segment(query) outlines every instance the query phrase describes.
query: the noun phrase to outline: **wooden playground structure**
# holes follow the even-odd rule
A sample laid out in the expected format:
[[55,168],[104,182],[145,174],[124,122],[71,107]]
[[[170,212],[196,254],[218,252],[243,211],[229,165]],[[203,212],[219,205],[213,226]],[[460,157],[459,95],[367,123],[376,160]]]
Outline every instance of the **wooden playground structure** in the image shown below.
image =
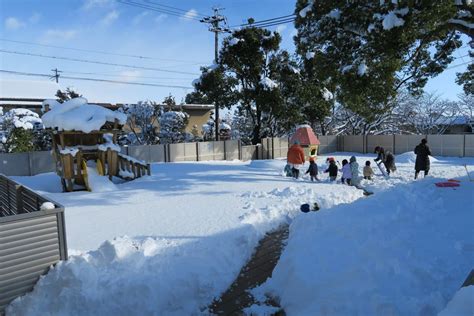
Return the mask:
[[56,164],[56,172],[60,177],[63,191],[69,192],[79,190],[86,190],[91,191],[91,187],[89,182],[88,165],[90,171],[91,165],[96,167],[97,173],[102,176],[108,176],[110,180],[114,177],[118,177],[128,181],[146,175],[150,175],[150,165],[126,155],[120,153],[120,147],[117,143],[117,134],[122,129],[117,120],[114,122],[106,122],[100,129],[87,133],[80,131],[60,131],[56,129],[51,129],[53,154]]

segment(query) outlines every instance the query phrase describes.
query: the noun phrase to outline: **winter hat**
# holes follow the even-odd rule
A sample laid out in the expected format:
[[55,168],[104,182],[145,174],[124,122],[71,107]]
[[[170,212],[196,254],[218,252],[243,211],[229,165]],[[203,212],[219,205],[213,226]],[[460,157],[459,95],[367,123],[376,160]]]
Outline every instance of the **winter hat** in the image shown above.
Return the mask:
[[308,213],[310,210],[310,205],[308,204],[302,204],[300,208],[301,211],[305,213]]
[[356,157],[355,156],[351,156],[350,161],[351,163],[356,161]]
[[426,144],[427,142],[427,140],[426,139],[422,139],[421,142],[422,144]]

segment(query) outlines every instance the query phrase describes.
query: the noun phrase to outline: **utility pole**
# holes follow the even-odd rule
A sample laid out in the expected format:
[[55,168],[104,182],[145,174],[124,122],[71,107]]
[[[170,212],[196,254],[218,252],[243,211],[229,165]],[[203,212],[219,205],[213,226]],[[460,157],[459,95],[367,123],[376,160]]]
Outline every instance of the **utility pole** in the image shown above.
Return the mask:
[[63,72],[61,71],[60,71],[57,68],[50,70],[54,72],[54,74],[55,75],[51,76],[51,79],[55,78],[56,83],[60,82],[59,81],[59,77],[60,77],[59,73]]
[[[231,33],[230,29],[227,26],[227,21],[225,17],[219,13],[225,8],[213,7],[214,12],[213,16],[205,17],[199,21],[203,23],[209,24],[209,31],[214,33],[214,63],[218,65],[218,55],[219,51],[218,46],[218,33]],[[219,140],[219,105],[215,103],[215,135],[216,141]],[[223,25],[220,24],[223,23]]]

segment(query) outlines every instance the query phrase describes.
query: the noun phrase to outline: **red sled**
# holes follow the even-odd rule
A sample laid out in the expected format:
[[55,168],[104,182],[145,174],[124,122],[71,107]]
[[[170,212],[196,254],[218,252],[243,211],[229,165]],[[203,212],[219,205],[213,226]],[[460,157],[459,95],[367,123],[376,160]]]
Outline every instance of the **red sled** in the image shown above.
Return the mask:
[[459,183],[455,182],[438,182],[434,184],[438,187],[459,187],[460,185]]

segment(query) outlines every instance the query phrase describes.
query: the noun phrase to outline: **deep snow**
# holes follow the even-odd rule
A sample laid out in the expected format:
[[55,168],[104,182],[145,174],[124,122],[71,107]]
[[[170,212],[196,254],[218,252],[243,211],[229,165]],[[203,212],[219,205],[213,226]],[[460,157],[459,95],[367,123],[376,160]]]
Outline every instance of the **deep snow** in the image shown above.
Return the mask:
[[[93,192],[60,193],[59,178],[53,174],[44,174],[33,177],[16,177],[18,181],[38,190],[66,206],[66,220],[70,260],[59,264],[39,282],[33,293],[17,300],[9,306],[8,313],[14,315],[53,314],[57,315],[76,314],[124,314],[192,315],[206,313],[206,306],[230,285],[264,233],[282,223],[292,221],[289,243],[271,281],[265,285],[267,291],[277,294],[289,315],[299,315],[304,308],[315,312],[312,300],[335,284],[340,286],[327,293],[325,302],[330,306],[339,305],[347,295],[357,294],[357,301],[348,301],[346,311],[370,312],[362,302],[367,301],[401,304],[400,311],[415,311],[421,302],[435,305],[426,309],[427,315],[443,310],[469,271],[464,269],[473,262],[473,214],[466,211],[472,203],[473,183],[466,183],[463,163],[468,163],[474,171],[474,159],[440,158],[432,164],[433,177],[413,182],[413,166],[410,154],[405,154],[400,160],[397,172],[389,181],[377,176],[373,182],[362,181],[362,185],[377,194],[365,199],[361,190],[335,183],[312,183],[306,179],[297,181],[282,176],[284,161],[172,163],[152,165],[152,176],[121,184],[104,183]],[[463,178],[461,189],[438,189],[433,186],[435,178]],[[318,201],[323,210],[314,214],[299,213],[299,204]],[[300,300],[285,289],[301,290],[300,286],[307,286],[304,297],[310,300]],[[274,285],[283,285],[285,272],[299,277],[296,281],[287,280],[279,293]],[[453,213],[448,198],[455,200],[461,211]],[[373,155],[357,155],[361,166]],[[319,170],[324,170],[325,157],[318,157]],[[417,197],[426,194],[421,199],[429,208],[420,207]],[[393,311],[393,305],[382,305],[382,311]],[[338,159],[351,157],[351,153],[338,153]],[[406,289],[411,296],[409,300],[401,301]],[[294,303],[302,305],[300,310],[292,308]],[[418,246],[426,246],[427,250],[419,251]],[[309,251],[302,252],[303,244]]]

